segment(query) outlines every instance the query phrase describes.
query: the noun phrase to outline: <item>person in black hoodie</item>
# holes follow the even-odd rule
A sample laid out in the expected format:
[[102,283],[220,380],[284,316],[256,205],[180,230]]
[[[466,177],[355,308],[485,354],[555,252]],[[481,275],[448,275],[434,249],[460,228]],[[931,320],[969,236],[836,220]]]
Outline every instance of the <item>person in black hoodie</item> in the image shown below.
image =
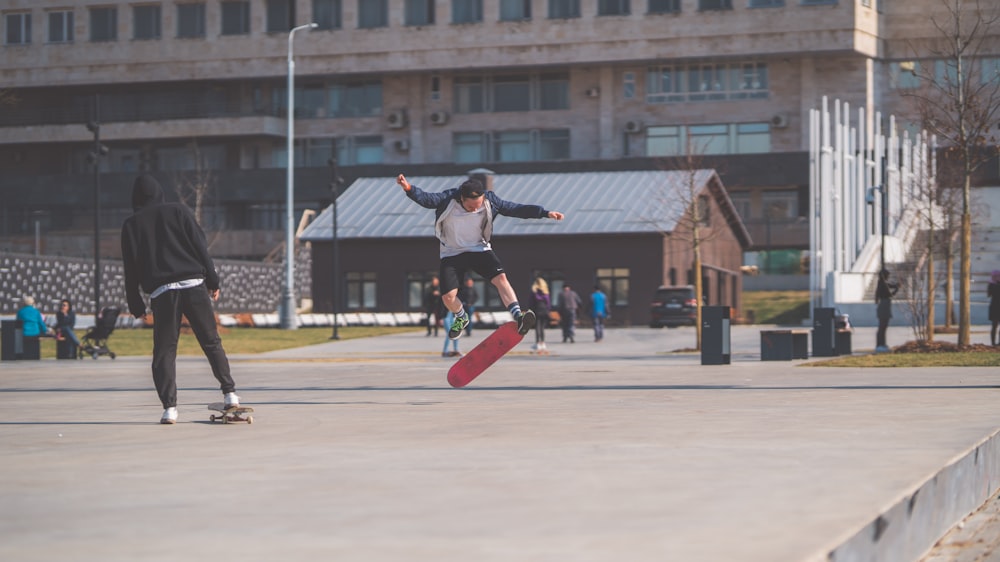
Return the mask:
[[137,318],[146,316],[146,306],[142,293],[148,294],[154,319],[152,373],[155,386],[164,410],[160,423],[173,424],[177,419],[176,354],[182,315],[186,316],[221,388],[226,406],[240,405],[227,356],[217,330],[212,301],[217,300],[220,292],[220,280],[208,251],[204,233],[188,208],[181,204],[164,202],[163,190],[153,176],[143,174],[135,180],[132,193],[133,215],[126,219],[122,228],[121,239],[126,295],[130,313]]

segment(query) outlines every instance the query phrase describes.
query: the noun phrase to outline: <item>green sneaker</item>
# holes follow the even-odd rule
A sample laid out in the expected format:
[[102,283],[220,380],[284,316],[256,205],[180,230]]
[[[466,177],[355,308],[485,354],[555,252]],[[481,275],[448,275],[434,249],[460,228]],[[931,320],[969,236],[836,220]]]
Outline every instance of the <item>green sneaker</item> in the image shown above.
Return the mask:
[[470,321],[467,313],[465,315],[455,318],[451,327],[448,333],[449,340],[458,340],[464,332]]

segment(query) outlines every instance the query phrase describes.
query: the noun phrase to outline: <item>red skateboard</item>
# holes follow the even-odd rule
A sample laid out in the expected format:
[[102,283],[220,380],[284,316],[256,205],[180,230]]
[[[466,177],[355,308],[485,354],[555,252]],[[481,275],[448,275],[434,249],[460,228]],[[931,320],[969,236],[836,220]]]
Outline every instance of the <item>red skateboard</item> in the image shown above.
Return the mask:
[[454,364],[449,370],[447,379],[451,386],[457,388],[464,387],[480,375],[489,367],[514,347],[525,337],[517,332],[517,322],[509,322],[502,325]]

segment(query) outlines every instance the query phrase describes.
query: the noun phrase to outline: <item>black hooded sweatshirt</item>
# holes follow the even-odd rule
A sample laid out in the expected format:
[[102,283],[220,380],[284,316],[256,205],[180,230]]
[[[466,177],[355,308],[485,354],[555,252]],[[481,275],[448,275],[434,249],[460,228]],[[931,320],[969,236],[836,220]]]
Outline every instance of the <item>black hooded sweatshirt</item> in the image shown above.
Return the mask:
[[208,252],[205,236],[190,210],[180,203],[165,203],[162,189],[154,177],[143,174],[134,181],[132,196],[133,215],[123,223],[121,238],[126,294],[130,313],[137,318],[145,315],[146,307],[140,291],[150,294],[157,288],[166,284],[187,279],[203,279],[208,290],[218,290],[221,284],[213,262]]

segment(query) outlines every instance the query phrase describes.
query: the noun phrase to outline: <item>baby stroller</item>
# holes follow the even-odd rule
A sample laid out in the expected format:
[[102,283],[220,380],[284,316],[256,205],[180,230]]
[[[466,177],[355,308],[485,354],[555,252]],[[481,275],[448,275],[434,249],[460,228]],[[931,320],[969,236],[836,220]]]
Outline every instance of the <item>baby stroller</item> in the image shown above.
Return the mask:
[[78,357],[81,359],[86,355],[90,355],[95,360],[101,355],[107,355],[114,360],[117,355],[107,347],[107,341],[114,331],[120,314],[120,308],[116,307],[104,307],[101,311],[100,315],[95,326],[89,330],[82,338],[78,353]]

